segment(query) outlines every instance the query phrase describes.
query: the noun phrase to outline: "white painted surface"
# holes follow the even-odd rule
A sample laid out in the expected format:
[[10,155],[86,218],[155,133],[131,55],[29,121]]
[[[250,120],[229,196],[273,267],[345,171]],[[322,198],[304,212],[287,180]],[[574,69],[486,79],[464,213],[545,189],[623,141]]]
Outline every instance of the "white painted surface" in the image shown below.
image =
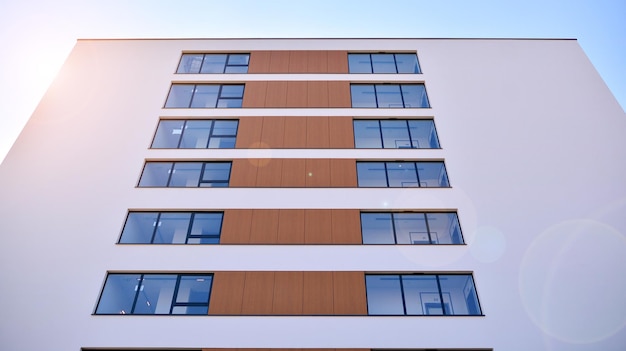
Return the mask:
[[[1,297],[0,348],[7,350],[78,350],[82,347],[276,347],[451,348],[490,347],[499,350],[623,350],[626,345],[626,216],[626,141],[626,117],[576,42],[568,40],[402,40],[100,40],[79,42],[0,169]],[[243,317],[91,316],[107,271],[179,271],[248,270],[329,270],[473,272],[484,317]],[[311,79],[311,75],[206,76],[173,74],[182,51],[244,51],[255,50],[339,49],[361,51],[417,50],[424,74],[416,77],[397,76],[398,80],[425,81],[433,109],[162,109],[171,81],[235,81],[243,79]],[[115,246],[128,209],[226,209],[230,208],[457,209],[467,246],[448,247],[330,246]],[[186,116],[232,117],[237,116],[434,116],[443,150],[148,150],[159,117]],[[142,189],[135,187],[145,160],[268,157],[326,157],[372,159],[445,159],[452,189]],[[397,79],[393,76],[323,75],[323,79],[376,81]]]

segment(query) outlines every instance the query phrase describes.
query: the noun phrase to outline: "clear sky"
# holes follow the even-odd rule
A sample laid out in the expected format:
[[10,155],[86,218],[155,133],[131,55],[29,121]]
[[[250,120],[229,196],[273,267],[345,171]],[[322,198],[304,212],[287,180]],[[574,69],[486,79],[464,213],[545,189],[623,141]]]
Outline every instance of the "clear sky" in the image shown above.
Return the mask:
[[431,38],[449,37],[540,38],[576,38],[622,107],[626,106],[626,0],[428,0],[173,0],[169,1],[149,0],[0,0],[0,39],[2,46],[0,73],[0,161],[3,159],[53,79],[78,38],[165,38],[192,37],[197,38],[236,37],[392,37]]

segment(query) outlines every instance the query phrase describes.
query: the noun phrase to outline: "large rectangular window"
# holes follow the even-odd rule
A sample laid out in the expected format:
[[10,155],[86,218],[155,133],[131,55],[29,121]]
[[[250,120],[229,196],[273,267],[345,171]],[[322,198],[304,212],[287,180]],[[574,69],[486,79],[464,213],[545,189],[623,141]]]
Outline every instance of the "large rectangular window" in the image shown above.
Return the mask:
[[351,84],[351,91],[352,107],[359,108],[426,108],[430,107],[424,84]]
[[448,178],[444,163],[440,161],[421,161],[417,162],[357,162],[357,173],[358,187],[449,187]]
[[119,274],[109,273],[98,303],[95,314],[129,314],[152,315],[156,314],[167,315],[204,315],[208,314],[209,297],[213,278],[212,274]]
[[166,101],[165,108],[241,108],[243,99],[244,88],[244,84],[172,84]]
[[241,53],[235,54],[204,54],[196,53],[194,54],[183,54],[182,56],[176,73],[191,74],[195,74],[199,73],[204,74],[239,73],[247,73],[248,69],[250,55]]
[[349,73],[400,73],[419,74],[421,72],[416,53],[352,53],[348,54],[349,68]]
[[473,279],[471,274],[387,274],[375,275],[366,275],[367,302],[369,315],[482,315]]
[[231,162],[146,162],[138,187],[228,187],[230,178]]
[[379,120],[370,119],[366,120],[353,120],[354,127],[355,147],[358,148],[440,148],[438,138],[433,120],[403,120],[393,119]]
[[457,214],[452,212],[404,212],[400,213],[384,212],[379,213],[369,212],[361,212],[361,228],[363,244],[463,244],[463,240]]
[[219,244],[223,216],[222,212],[134,212],[129,212],[122,233],[119,243],[124,244]]
[[160,120],[151,148],[235,148],[238,120]]

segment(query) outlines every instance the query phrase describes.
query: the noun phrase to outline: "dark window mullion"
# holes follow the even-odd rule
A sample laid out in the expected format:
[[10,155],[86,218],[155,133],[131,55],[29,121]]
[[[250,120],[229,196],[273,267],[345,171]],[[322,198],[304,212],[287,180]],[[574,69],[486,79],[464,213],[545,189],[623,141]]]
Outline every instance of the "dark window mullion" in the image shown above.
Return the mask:
[[433,244],[433,242],[432,238],[428,221],[427,214],[428,213],[423,213],[426,227],[428,236],[429,238],[429,243],[432,244]]
[[411,148],[415,148],[417,147],[413,144],[413,140],[410,127],[409,124],[409,120],[405,120],[406,127],[408,132],[410,145],[411,145]]
[[194,73],[200,74],[202,70],[203,65],[206,57],[206,55],[205,53],[202,57],[201,65],[200,66],[198,70],[199,71]]
[[373,63],[372,54],[368,54],[369,56],[370,70],[372,74],[375,73],[373,67]]
[[161,212],[158,212],[156,222],[154,226],[154,227],[151,239],[150,244],[153,244],[154,242],[155,237],[160,223],[160,219],[162,214]]
[[224,86],[224,84],[220,84],[219,87],[217,96],[216,101],[214,107],[215,108],[217,108],[222,97],[221,98],[222,92],[222,90]]
[[381,120],[377,120],[378,126],[378,130],[381,143],[381,148],[385,148],[384,139],[382,133],[382,124]]
[[130,314],[134,314],[134,312],[138,298],[140,292],[143,284],[144,274],[141,274],[140,279],[139,279],[137,284],[136,289],[134,300],[131,309]]
[[376,89],[377,85],[378,84],[373,84],[375,97],[376,104],[376,108],[379,108],[378,98],[377,87]]
[[400,96],[402,101],[402,107],[405,108],[406,108],[404,100],[403,91],[403,84],[397,84],[399,88],[400,92]]
[[197,187],[200,187],[200,184],[203,183],[204,175],[205,170],[207,162],[203,162],[202,165],[201,171],[198,180]]
[[228,64],[230,56],[230,54],[226,54],[226,58],[224,62],[224,64],[222,70],[222,74],[225,74],[226,69],[229,65]]
[[167,187],[169,187],[171,180],[172,177],[175,170],[175,168],[176,162],[171,162],[170,171],[169,170],[168,180],[166,186]]
[[394,244],[397,244],[397,240],[395,224],[395,214],[393,213],[391,213],[391,221],[393,233],[394,239]]
[[205,147],[206,148],[208,148],[210,143],[210,141],[213,136],[213,132],[215,124],[215,120],[209,120],[211,121],[211,125],[210,127],[208,136],[207,141]]
[[438,290],[440,298],[440,303],[443,315],[447,315],[444,303],[442,291],[440,281],[440,275],[435,275],[438,288]]
[[184,136],[184,134],[186,130],[187,120],[185,120],[182,127],[181,133],[179,137],[178,143],[177,144],[177,148],[180,148],[180,144],[182,143],[182,140]]
[[383,162],[385,170],[386,182],[386,187],[390,187],[389,183],[389,179],[388,172],[387,162]]
[[195,212],[191,212],[190,219],[188,225],[187,234],[185,240],[185,244],[188,244],[188,240],[191,234],[192,229],[195,218]]
[[422,187],[420,178],[419,171],[418,166],[419,168],[419,162],[414,162],[416,175],[418,184],[418,187]]
[[169,315],[172,315],[174,305],[175,305],[179,288],[181,277],[180,273],[179,275],[178,273],[177,278],[175,288],[170,306],[169,313]]
[[192,91],[191,97],[189,101],[188,106],[187,108],[191,108],[193,100],[195,96],[196,90],[198,85],[196,84],[195,83]]
[[403,308],[403,314],[406,315],[407,315],[406,304],[405,294],[403,284],[403,275],[398,275],[399,279],[401,292]]
[[399,73],[398,66],[397,68],[397,63],[396,54],[393,54],[394,63],[395,69],[395,73]]

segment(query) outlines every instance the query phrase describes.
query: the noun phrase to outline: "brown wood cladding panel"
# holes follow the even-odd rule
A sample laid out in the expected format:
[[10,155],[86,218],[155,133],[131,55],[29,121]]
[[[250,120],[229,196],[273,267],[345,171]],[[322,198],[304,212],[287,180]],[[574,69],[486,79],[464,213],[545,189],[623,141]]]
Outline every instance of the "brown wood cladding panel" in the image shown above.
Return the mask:
[[220,236],[220,244],[245,244],[250,242],[250,232],[252,217],[252,210],[248,209],[229,209],[224,211],[221,235]]
[[281,181],[281,187],[306,187],[306,180],[307,176],[306,169],[306,159],[283,159],[283,163]]
[[273,314],[298,315],[302,315],[303,303],[303,272],[275,272],[274,284],[273,310],[272,311]]
[[352,159],[330,159],[330,187],[357,187],[356,160]]
[[267,315],[272,313],[274,281],[274,272],[246,272],[242,303],[242,314],[247,315]]
[[333,209],[331,212],[331,224],[332,242],[335,244],[362,244],[360,221],[360,211],[353,209]]
[[348,68],[348,55],[347,51],[327,51],[328,69],[327,73],[349,73]]
[[269,73],[288,73],[289,69],[290,51],[271,51],[270,58]]
[[307,51],[308,60],[307,69],[306,73],[328,73],[328,51]]
[[279,212],[278,233],[277,238],[277,244],[304,244],[305,232],[305,210],[301,209],[281,209]]
[[306,73],[308,65],[309,58],[307,57],[309,56],[307,51],[290,51],[289,66],[289,73]]
[[271,54],[270,51],[252,51],[250,54],[250,59],[248,69],[248,73],[268,73],[270,65],[270,58]]
[[310,117],[285,117],[284,122],[284,141],[283,148],[306,148],[306,134],[307,119]]
[[325,108],[330,106],[329,105],[328,82],[324,81],[311,81],[307,83],[308,90],[307,91],[307,107]]
[[350,86],[350,82],[338,81],[329,81],[328,85],[329,107],[334,108],[347,108],[351,107]]
[[331,210],[325,209],[309,209],[305,211],[305,244],[332,244],[331,231],[332,228],[331,223],[332,221]]
[[213,278],[209,307],[209,314],[240,315],[242,310],[242,303],[245,278],[245,272],[215,272]]
[[303,283],[304,287],[303,292],[303,315],[333,315],[333,272],[304,272],[304,276]]
[[353,120],[352,117],[330,117],[329,120],[329,132],[330,148],[354,148]]
[[330,187],[330,159],[306,159],[305,161],[306,169],[305,167],[306,179],[306,187]]
[[364,272],[333,272],[333,297],[334,314],[339,315],[367,315],[367,305],[365,289],[364,276]]
[[263,117],[263,121],[261,137],[261,142],[264,147],[273,148],[282,148],[284,143],[284,136],[285,118],[278,116],[274,116],[270,117]]
[[258,108],[265,107],[267,91],[268,87],[268,82],[264,81],[250,81],[245,83],[244,97],[243,98],[242,107],[247,108]]
[[252,216],[250,232],[250,244],[273,244],[277,242],[278,237],[279,215],[279,210],[275,209],[256,209],[252,211]]
[[272,81],[267,83],[267,89],[265,103],[264,107],[273,108],[277,108],[286,107],[287,99],[287,90],[288,82],[284,81]]
[[306,129],[307,135],[306,139],[307,141],[306,148],[328,148],[330,144],[329,133],[329,117],[306,117]]
[[287,84],[287,96],[286,107],[290,107],[297,108],[307,107],[307,103],[308,95],[307,91],[308,89],[308,83],[305,81],[288,81]]
[[282,170],[283,164],[283,159],[258,159],[259,165],[257,172],[256,187],[281,187]]
[[231,166],[231,170],[229,184],[230,187],[248,187],[255,186],[256,182],[257,175],[257,171],[259,160],[255,159],[233,159]]
[[237,133],[236,144],[236,148],[259,148],[260,146],[262,128],[264,120],[264,117],[240,117],[239,122]]

